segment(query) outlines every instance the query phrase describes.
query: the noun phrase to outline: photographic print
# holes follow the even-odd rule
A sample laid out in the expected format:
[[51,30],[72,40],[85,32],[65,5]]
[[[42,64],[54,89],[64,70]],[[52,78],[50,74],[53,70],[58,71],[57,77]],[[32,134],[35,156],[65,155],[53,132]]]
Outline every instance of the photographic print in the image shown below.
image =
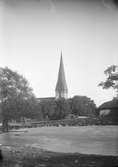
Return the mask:
[[0,167],[118,167],[118,1],[116,0],[0,0]]

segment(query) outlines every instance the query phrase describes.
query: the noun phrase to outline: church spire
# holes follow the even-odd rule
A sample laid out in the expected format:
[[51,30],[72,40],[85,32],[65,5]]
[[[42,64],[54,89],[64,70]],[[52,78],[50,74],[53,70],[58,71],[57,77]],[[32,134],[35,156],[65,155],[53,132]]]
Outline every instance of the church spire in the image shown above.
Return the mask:
[[62,52],[61,52],[60,67],[59,66],[58,78],[55,91],[56,93],[56,99],[61,98],[67,98],[68,90],[65,77],[64,67],[63,63]]

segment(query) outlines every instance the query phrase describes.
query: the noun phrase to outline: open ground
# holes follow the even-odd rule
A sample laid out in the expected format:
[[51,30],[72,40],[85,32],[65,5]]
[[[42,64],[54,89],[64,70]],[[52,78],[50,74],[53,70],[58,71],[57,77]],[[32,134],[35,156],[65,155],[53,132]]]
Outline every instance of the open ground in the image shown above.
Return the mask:
[[1,148],[3,155],[3,161],[0,162],[0,167],[118,167],[118,147],[117,143],[118,139],[118,133],[117,126],[83,126],[81,127],[51,127],[29,128],[25,129],[13,130],[7,133],[0,134],[0,138]]
[[51,151],[69,153],[75,153],[75,152],[87,154],[111,155],[118,155],[118,131],[117,126],[84,126],[80,127],[51,127],[33,128],[19,129],[21,130],[14,131],[7,133],[1,134],[0,137],[0,143],[3,145],[21,145],[30,146],[38,148],[40,148]]

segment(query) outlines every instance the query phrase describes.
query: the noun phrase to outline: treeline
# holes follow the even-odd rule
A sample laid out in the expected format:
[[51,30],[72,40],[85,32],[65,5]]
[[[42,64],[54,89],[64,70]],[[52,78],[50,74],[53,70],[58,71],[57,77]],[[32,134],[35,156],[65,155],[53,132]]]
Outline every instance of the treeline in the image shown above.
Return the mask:
[[31,89],[27,80],[21,75],[17,73],[6,67],[4,68],[0,68],[0,118],[2,123],[3,131],[8,131],[8,122],[12,120],[19,120],[23,117],[27,117],[34,118],[39,114],[38,111],[38,107],[36,98]]
[[42,101],[38,104],[39,106],[42,117],[45,120],[58,120],[63,119],[69,116],[69,115],[74,116],[88,116],[95,117],[96,115],[96,106],[94,102],[89,98],[85,96],[74,96],[73,98],[67,99],[51,100],[50,99],[46,101]]
[[17,73],[6,67],[4,68],[0,68],[0,119],[2,123],[3,127],[3,131],[7,131],[8,129],[8,122],[14,120],[19,121],[23,118],[29,118],[39,120],[58,120],[66,118],[69,114],[72,114],[76,116],[95,116],[96,114],[95,109],[96,111],[96,106],[94,102],[89,98],[85,96],[74,96],[73,98],[65,100],[66,99],[54,100],[38,101],[29,85],[28,81],[21,75]]

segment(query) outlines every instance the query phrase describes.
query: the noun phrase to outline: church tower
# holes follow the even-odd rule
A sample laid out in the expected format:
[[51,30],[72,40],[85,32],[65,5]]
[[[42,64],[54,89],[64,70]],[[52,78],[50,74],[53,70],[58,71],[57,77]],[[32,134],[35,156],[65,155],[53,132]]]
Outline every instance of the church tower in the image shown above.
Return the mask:
[[55,91],[56,97],[56,99],[65,98],[65,100],[68,96],[68,90],[66,81],[65,76],[64,68],[62,56],[62,52],[61,54],[60,65],[58,74],[58,78]]

